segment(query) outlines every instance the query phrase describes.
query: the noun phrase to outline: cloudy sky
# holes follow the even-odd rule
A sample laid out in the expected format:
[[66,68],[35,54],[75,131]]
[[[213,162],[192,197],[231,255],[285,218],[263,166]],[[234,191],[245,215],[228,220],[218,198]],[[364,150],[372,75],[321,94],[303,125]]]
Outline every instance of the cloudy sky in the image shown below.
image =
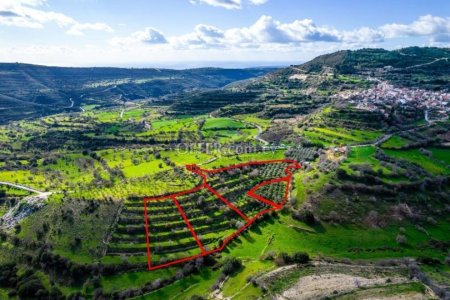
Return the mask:
[[124,66],[137,67],[160,66],[173,67],[279,65],[302,62],[321,54],[343,49],[356,49],[364,47],[380,47],[391,49],[412,45],[425,46],[450,46],[450,0],[212,0],[0,0],[0,62],[21,62],[50,65],[71,66]]

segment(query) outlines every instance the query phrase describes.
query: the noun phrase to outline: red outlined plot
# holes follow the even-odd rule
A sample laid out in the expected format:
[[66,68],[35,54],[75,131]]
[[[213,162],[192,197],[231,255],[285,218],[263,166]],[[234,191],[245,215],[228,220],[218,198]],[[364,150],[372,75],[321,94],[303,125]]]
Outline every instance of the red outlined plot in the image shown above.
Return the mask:
[[274,207],[278,209],[280,209],[284,206],[285,202],[285,196],[283,198],[282,202],[280,203],[276,203],[272,200],[270,200],[264,197],[257,193],[257,191],[263,187],[273,184],[282,182],[286,182],[285,195],[289,192],[290,176],[288,177],[278,178],[266,181],[263,182],[257,185],[247,192],[247,195],[258,200]]
[[173,197],[173,200],[184,220],[192,235],[196,241],[203,254],[206,253],[206,252],[203,246],[193,228],[180,205],[176,198],[177,197]]
[[[154,197],[148,197],[144,198],[144,210],[145,230],[147,247],[148,267],[149,270],[154,270],[185,262],[223,250],[231,240],[240,234],[257,220],[261,216],[272,211],[280,210],[286,204],[289,194],[292,177],[291,169],[300,169],[301,165],[297,161],[293,160],[284,159],[278,160],[256,161],[233,165],[227,167],[215,169],[202,169],[196,165],[186,165],[186,169],[198,175],[202,178],[202,182],[197,186],[191,189],[171,194]],[[149,211],[148,206],[150,202],[155,203],[155,201],[171,201],[183,219],[187,229],[195,240],[191,246],[197,244],[200,253],[191,255],[157,264],[152,261],[152,225],[149,221]],[[180,204],[179,198],[186,197],[202,191],[206,191],[210,193],[219,201],[235,213],[237,218],[241,218],[245,223],[230,235],[224,238],[221,243],[212,249],[208,249],[203,244],[192,223],[182,206],[189,204]],[[249,217],[226,197],[212,186],[209,182],[208,176],[236,169],[252,167],[256,168],[260,166],[270,164],[287,164],[282,177],[265,180],[256,185],[246,192],[246,196],[256,200],[263,204],[266,208]],[[258,190],[266,186],[278,183],[285,183],[285,188],[283,197],[281,202],[275,202],[259,194]]]

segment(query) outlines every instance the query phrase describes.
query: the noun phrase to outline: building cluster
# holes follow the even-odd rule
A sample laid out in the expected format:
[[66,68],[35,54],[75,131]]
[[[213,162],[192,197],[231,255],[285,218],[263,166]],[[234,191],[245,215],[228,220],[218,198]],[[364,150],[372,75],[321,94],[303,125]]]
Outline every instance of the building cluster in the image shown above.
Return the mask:
[[424,110],[426,119],[429,115],[433,115],[433,119],[447,119],[450,112],[450,93],[440,91],[436,91],[399,87],[394,86],[386,82],[380,82],[376,87],[365,90],[341,95],[337,95],[338,98],[345,99],[356,106],[359,109],[373,111],[380,111],[383,113],[387,114],[386,108],[397,105],[406,106],[412,106]]

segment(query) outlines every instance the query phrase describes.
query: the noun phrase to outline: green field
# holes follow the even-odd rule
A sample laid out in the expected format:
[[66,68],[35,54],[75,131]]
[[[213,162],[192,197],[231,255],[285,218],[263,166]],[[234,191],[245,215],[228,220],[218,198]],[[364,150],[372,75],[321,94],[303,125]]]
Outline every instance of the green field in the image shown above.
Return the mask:
[[391,137],[385,142],[381,145],[383,148],[394,149],[398,149],[403,147],[407,145],[410,141],[399,136],[395,135],[394,135]]
[[205,123],[202,129],[205,130],[215,130],[234,129],[241,129],[246,128],[246,125],[240,122],[227,118],[208,118]]
[[[423,154],[417,149],[412,149],[410,150],[384,150],[387,154],[396,158],[404,159],[421,167],[433,174],[439,175],[440,174],[450,174],[450,168],[443,165],[429,157]],[[438,153],[443,154],[439,151]]]
[[434,158],[441,161],[447,163],[445,164],[450,165],[450,149],[446,148],[428,148],[430,149],[427,149],[431,151]]

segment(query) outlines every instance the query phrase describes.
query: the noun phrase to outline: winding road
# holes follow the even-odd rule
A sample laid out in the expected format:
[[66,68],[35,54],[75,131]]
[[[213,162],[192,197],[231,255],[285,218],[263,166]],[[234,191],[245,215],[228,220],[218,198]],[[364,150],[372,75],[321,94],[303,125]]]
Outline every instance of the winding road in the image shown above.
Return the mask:
[[263,132],[263,130],[261,126],[255,123],[250,122],[241,120],[240,119],[230,118],[233,119],[235,121],[243,123],[257,128],[258,130],[258,134],[254,136],[254,139],[262,143],[266,146],[269,145],[269,142],[261,138],[260,136]]

